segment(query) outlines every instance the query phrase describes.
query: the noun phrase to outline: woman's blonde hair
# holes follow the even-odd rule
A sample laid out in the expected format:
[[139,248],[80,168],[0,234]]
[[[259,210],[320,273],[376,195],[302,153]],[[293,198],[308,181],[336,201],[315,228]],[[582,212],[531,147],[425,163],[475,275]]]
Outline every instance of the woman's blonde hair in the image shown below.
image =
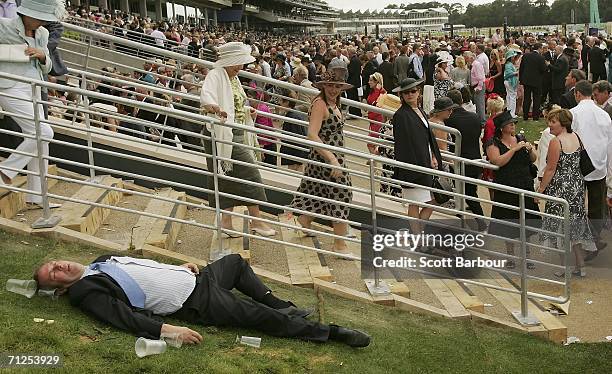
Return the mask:
[[505,106],[505,103],[503,98],[499,96],[491,98],[487,99],[486,109],[489,116],[491,116],[499,113],[503,111]]
[[[500,60],[499,53],[497,49],[492,49],[490,53],[490,60],[498,61]],[[495,59],[492,58],[495,57]]]
[[571,126],[573,119],[572,113],[569,110],[561,108],[553,108],[547,113],[546,118],[547,122],[554,120],[558,120],[562,127],[566,129],[568,133],[572,133],[572,129]]
[[377,72],[370,75],[370,78],[374,79],[379,84],[382,86],[384,85],[383,81],[383,77],[381,73]]
[[465,60],[463,56],[457,56],[455,60],[455,63],[456,67],[463,69],[467,68],[466,67],[466,63]]

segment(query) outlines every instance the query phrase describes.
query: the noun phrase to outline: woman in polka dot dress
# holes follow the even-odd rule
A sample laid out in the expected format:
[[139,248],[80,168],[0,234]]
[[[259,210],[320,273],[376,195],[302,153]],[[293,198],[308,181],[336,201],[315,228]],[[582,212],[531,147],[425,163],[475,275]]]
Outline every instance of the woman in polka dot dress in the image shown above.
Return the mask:
[[[294,208],[327,216],[331,219],[348,219],[350,208],[346,205],[352,202],[351,180],[348,172],[339,168],[345,167],[345,158],[344,154],[319,148],[312,148],[308,156],[309,162],[306,166],[303,178],[297,191],[308,196],[296,195],[291,205]],[[321,81],[314,84],[322,91],[312,102],[307,139],[336,147],[344,147],[343,129],[344,119],[340,109],[340,93],[353,86],[345,83],[347,70],[342,61],[334,62],[329,65],[327,72],[323,74]],[[343,254],[351,254],[344,240],[335,238],[333,251]],[[345,236],[348,232],[348,224],[336,221],[333,225],[334,235]],[[302,227],[310,229],[314,217],[303,214],[298,217],[298,222]],[[313,162],[330,165],[337,168],[332,168],[322,165],[313,164]]]

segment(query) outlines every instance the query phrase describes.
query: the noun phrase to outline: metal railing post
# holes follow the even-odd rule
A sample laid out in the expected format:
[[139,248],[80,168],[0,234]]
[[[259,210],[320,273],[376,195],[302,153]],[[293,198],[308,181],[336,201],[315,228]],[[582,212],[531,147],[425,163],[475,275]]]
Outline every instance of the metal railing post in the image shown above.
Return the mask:
[[[36,229],[41,228],[50,228],[56,226],[61,220],[61,218],[57,216],[51,216],[48,193],[47,170],[47,161],[43,155],[43,151],[44,147],[42,139],[39,102],[40,88],[35,82],[31,84],[32,90],[33,118],[35,126],[36,143],[39,171],[38,176],[34,175],[33,178],[40,178],[41,193],[43,208],[43,216],[32,223],[31,227]],[[30,175],[28,175],[28,179],[30,179]]]
[[83,65],[84,71],[87,71],[89,66],[89,61],[91,53],[91,49],[93,40],[93,36],[89,36],[89,41],[86,54],[84,63]]
[[527,269],[527,246],[526,242],[527,238],[526,233],[525,193],[519,193],[520,235],[521,254],[520,256],[521,260],[520,264],[521,274],[521,312],[517,311],[513,312],[513,316],[523,325],[538,325],[540,322],[535,316],[528,313],[528,298],[527,279],[526,275]]
[[[378,225],[377,221],[376,200],[375,160],[372,158],[369,159],[370,185],[371,214],[372,224],[372,236],[376,235]],[[372,295],[385,295],[390,294],[390,290],[386,282],[380,280],[379,270],[374,266],[374,280],[366,279],[366,286]],[[364,257],[362,256],[362,262]]]
[[222,217],[220,205],[219,188],[219,183],[218,178],[219,170],[216,145],[215,129],[211,128],[210,134],[211,140],[211,150],[213,169],[214,192],[215,206],[215,211],[217,230],[218,248],[211,248],[210,260],[215,261],[223,257],[227,254],[223,247]]
[[[87,95],[83,95],[83,100],[84,108],[87,111],[83,112],[86,127],[87,135],[88,154],[89,172],[91,181],[94,181],[96,176],[94,167],[95,163],[93,151],[93,144],[90,119],[88,111],[90,110],[89,103],[89,99]],[[81,87],[83,90],[87,90],[87,79],[85,74],[82,74]],[[74,116],[76,116],[76,112],[75,110]]]

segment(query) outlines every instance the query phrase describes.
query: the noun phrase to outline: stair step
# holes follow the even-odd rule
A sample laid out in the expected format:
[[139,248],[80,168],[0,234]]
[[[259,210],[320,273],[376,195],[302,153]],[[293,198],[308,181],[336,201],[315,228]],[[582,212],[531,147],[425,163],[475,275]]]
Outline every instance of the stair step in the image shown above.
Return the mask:
[[[106,219],[111,214],[111,209],[93,206],[85,203],[79,203],[67,201],[54,213],[62,218],[60,225],[69,229],[93,235],[96,233]],[[109,190],[103,187],[97,187],[86,185],[80,188],[72,197],[79,200],[93,202],[108,205],[115,205],[122,199],[122,193],[118,191]],[[122,188],[122,181],[108,175],[96,177],[96,181],[102,186],[106,186]]]
[[423,280],[431,290],[452,318],[470,318],[470,314],[459,300],[454,294],[443,279],[424,278]]
[[[170,220],[162,219],[142,215],[135,225],[132,244],[135,249],[141,249],[146,245],[153,246],[168,250],[173,250],[175,245],[177,236],[180,229],[181,224]],[[177,202],[173,202],[152,198],[146,208],[145,212],[162,216],[180,219],[184,219],[186,212],[186,205]],[[169,188],[165,188],[156,192],[157,196],[174,200],[185,201],[185,193],[176,191]]]
[[[328,266],[323,266],[317,253],[313,251],[293,247],[289,245],[284,245],[291,280],[292,284],[305,287],[313,287],[313,279],[319,279],[327,281],[333,281],[333,277]],[[280,226],[282,240],[286,242],[316,248],[311,237],[307,237],[297,233],[294,229]],[[289,214],[280,214],[278,217],[280,223],[297,226],[293,219],[293,216]]]
[[[12,218],[19,212],[26,209],[26,194],[22,192],[14,192],[7,189],[0,188],[0,217],[5,218]],[[13,179],[11,185],[18,188],[27,188],[27,176],[23,175],[19,175]],[[58,183],[57,179],[48,178],[47,181],[49,190]],[[48,169],[48,174],[57,175],[57,165],[50,165]]]

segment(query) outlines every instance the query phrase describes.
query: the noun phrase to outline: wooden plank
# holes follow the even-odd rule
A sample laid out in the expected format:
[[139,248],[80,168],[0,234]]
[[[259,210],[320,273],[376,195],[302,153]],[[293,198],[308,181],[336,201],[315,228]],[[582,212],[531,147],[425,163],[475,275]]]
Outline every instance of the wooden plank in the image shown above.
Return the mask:
[[[69,201],[62,205],[62,207],[56,210],[56,214],[62,217],[61,226],[77,231],[93,234],[97,231],[104,221],[110,215],[111,209],[93,206],[82,203],[78,203]],[[121,192],[107,189],[103,186],[109,186],[122,188],[122,181],[110,176],[101,176],[99,182],[100,187],[87,185],[80,188],[72,198],[81,200],[94,202],[107,205],[116,205],[121,199],[123,195]]]
[[[313,278],[310,269],[310,264],[312,263],[312,259],[306,257],[306,250],[290,246],[289,244],[284,245],[291,280],[294,285],[313,287]],[[314,247],[314,244],[311,237],[301,237],[291,228],[280,226],[281,236],[283,241],[288,243],[304,245]],[[291,225],[295,225],[292,216],[288,214],[280,214],[278,217],[280,223]]]
[[[0,188],[0,217],[7,218],[13,218],[19,212],[26,209],[26,193],[12,191],[4,188]],[[27,176],[19,175],[12,180],[11,186],[18,188],[27,188]],[[53,175],[57,175],[58,170],[56,165],[49,165],[48,174]],[[56,179],[48,178],[47,177],[48,189],[50,189],[56,185],[58,181]]]
[[[141,249],[145,245],[162,245],[166,241],[159,239],[158,235],[153,235],[155,229],[161,233],[161,232],[166,221],[152,217],[142,215],[139,219],[134,227],[132,241],[132,243],[135,249]],[[151,199],[145,209],[145,212],[155,214],[167,216],[171,213],[174,204],[169,202],[156,199]],[[169,198],[174,190],[167,188],[156,192],[156,195],[160,197]]]
[[32,235],[34,235],[71,243],[78,243],[96,248],[102,249],[111,252],[122,252],[127,250],[126,247],[118,243],[95,237],[95,236],[66,228],[61,226],[57,226],[53,228],[37,229],[32,230]]
[[474,295],[470,295],[456,280],[450,279],[442,279],[443,283],[448,287],[453,294],[461,303],[466,309],[477,312],[481,313],[485,313],[484,304],[478,297]]
[[[330,282],[334,280],[334,278],[328,266],[322,266],[318,253],[314,251],[300,249],[292,247],[288,250],[295,251],[300,251],[303,253],[304,261],[312,278],[322,279]],[[315,248],[312,238],[303,235],[290,228],[281,227],[281,233],[284,241],[309,247]],[[294,220],[292,215],[288,214],[280,214],[278,217],[280,223],[296,226],[298,225]]]
[[265,279],[270,280],[281,283],[287,285],[292,285],[291,280],[290,278],[268,270],[254,266],[250,266],[256,275],[260,277]]
[[448,312],[452,318],[469,318],[470,314],[441,279],[436,279],[428,278],[424,277],[423,280],[442,304]]
[[320,289],[339,296],[354,300],[368,302],[374,302],[373,298],[368,293],[355,290],[351,288],[339,285],[329,282],[314,278],[313,283],[315,289]]
[[440,317],[451,318],[451,317],[447,310],[439,308],[420,302],[397,295],[394,295],[395,303],[395,307],[399,309],[420,314],[424,314],[436,316]]
[[201,267],[204,267],[208,265],[208,262],[202,259],[190,256],[175,252],[169,250],[146,244],[141,248],[143,255],[155,255],[163,257],[182,261],[185,263],[193,263]]
[[[546,311],[543,311],[537,307],[534,303],[528,300],[527,306],[528,308],[528,312],[534,315],[541,323],[548,333],[547,339],[557,343],[564,343],[567,339],[567,328],[558,318]],[[521,296],[518,294],[497,290],[490,289],[490,292],[494,290],[497,298],[507,299],[505,300],[508,305],[507,309],[511,312],[521,310]],[[509,281],[501,277],[496,276],[492,277],[492,281],[505,288],[512,288],[516,289]]]
[[[170,220],[157,219],[154,223],[150,233],[144,243],[151,245],[170,250],[174,249],[181,224]],[[178,219],[185,219],[186,207],[183,203],[163,201],[161,205],[155,205],[160,209],[156,211],[147,211],[150,213],[156,214]],[[164,197],[174,200],[181,201],[185,201],[185,193],[173,190],[170,190],[164,193]]]

